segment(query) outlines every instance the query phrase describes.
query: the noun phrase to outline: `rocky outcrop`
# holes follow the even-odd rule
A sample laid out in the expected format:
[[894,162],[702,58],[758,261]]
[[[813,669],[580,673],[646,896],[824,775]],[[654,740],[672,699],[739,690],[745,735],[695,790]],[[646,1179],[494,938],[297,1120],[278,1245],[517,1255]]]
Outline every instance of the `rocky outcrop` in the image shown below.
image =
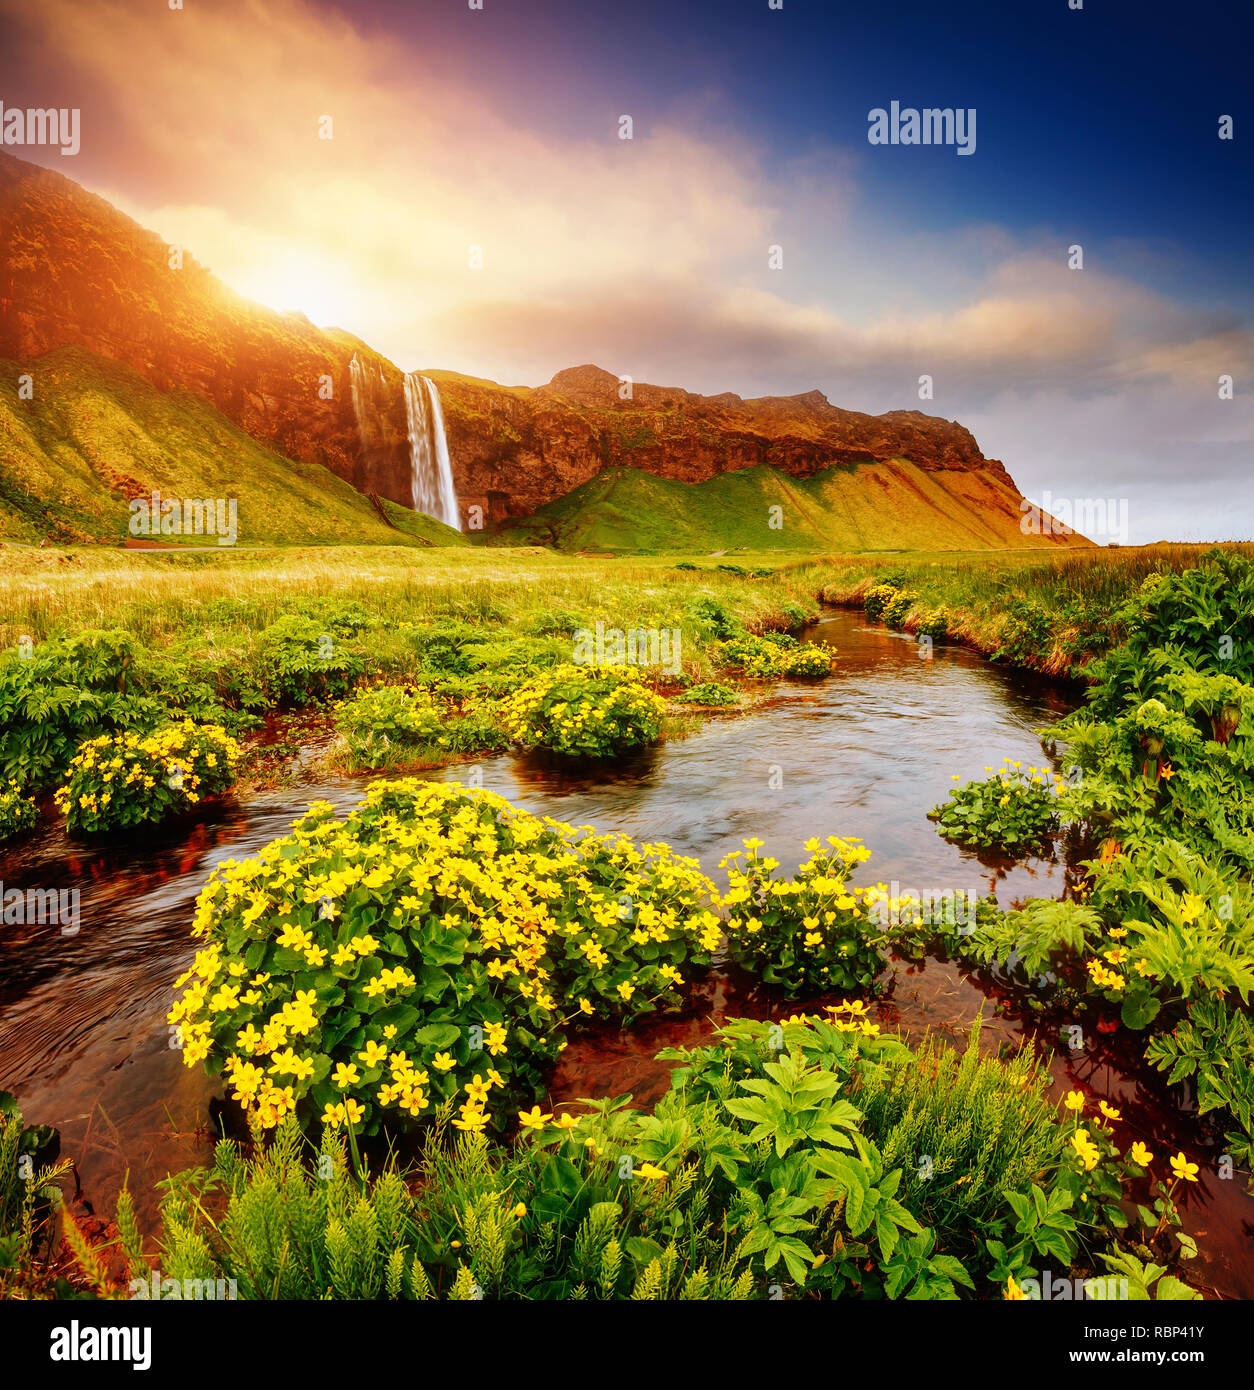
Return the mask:
[[[273,312],[232,292],[184,250],[169,245],[66,177],[0,152],[0,353],[36,376],[39,357],[58,347],[77,346],[126,364],[163,390],[185,389],[206,398],[244,430],[289,458],[322,464],[363,491],[409,504],[410,467],[402,372],[348,332],[319,329],[301,314]],[[627,466],[688,483],[762,463],[799,478],[835,465],[906,457],[924,470],[987,470],[1007,478],[1000,462],[985,459],[970,433],[959,424],[911,410],[872,416],[835,407],[817,390],[790,397],[702,396],[680,389],[632,382],[629,394],[618,378],[592,364],[564,370],[539,388],[509,387],[444,371],[427,371],[441,392],[457,493],[463,507],[480,506],[488,523],[530,514],[611,466]],[[385,405],[364,442],[351,404],[350,363],[354,354],[383,373]]]
[[1000,461],[985,459],[972,435],[962,425],[915,411],[896,411],[876,417],[835,407],[817,389],[797,396],[744,399],[729,392],[707,397],[679,389],[631,382],[629,397],[619,378],[593,365],[565,369],[541,388],[507,388],[446,372],[430,373],[440,386],[460,497],[485,504],[491,517],[524,515],[585,482],[606,466],[628,466],[683,482],[702,482],[718,474],[762,464],[794,477],[807,477],[834,465],[907,458],[925,470],[982,470],[1010,481]]

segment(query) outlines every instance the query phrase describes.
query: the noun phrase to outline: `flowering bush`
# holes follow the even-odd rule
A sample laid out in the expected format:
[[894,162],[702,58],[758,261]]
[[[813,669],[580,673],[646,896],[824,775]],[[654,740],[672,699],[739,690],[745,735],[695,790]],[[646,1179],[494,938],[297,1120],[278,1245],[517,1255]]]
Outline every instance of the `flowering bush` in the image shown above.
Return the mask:
[[933,808],[928,817],[938,822],[939,833],[945,838],[988,848],[1002,848],[1013,851],[1037,847],[1057,829],[1059,821],[1056,793],[1063,785],[1062,779],[1054,779],[1048,770],[1032,767],[1024,771],[1019,763],[1005,759],[1007,765],[983,781],[972,781],[951,790],[947,801]]
[[724,667],[741,670],[748,676],[762,678],[785,676],[822,676],[830,673],[834,657],[833,648],[817,645],[802,645],[788,634],[775,633],[770,635],[742,634],[720,644],[717,650],[720,662]]
[[328,803],[316,803],[290,833],[244,862],[225,861],[213,872],[198,900],[194,931],[208,940],[175,988],[186,988],[168,1017],[181,1027],[185,1063],[225,1072],[230,1090],[268,1128],[288,1114],[375,1131],[384,1115],[399,1121],[427,1118],[443,1100],[459,1104],[458,1129],[477,1132],[505,1116],[510,1099],[534,1095],[544,1065],[564,1047],[563,1026],[581,1015],[631,1019],[676,996],[685,968],[706,963],[720,940],[719,920],[707,907],[713,890],[695,863],[656,843],[639,850],[625,837],[593,834],[517,810],[493,793],[411,780],[377,783],[342,822]]
[[872,917],[883,888],[866,890],[849,887],[846,880],[855,866],[869,858],[869,849],[855,842],[829,837],[827,850],[815,838],[805,844],[812,857],[800,865],[795,879],[774,879],[778,861],[758,856],[761,840],[745,840],[747,858],[741,850],[727,857],[719,867],[730,866],[728,890],[719,901],[727,911],[726,931],[731,959],[768,983],[781,986],[791,998],[807,992],[826,992],[869,986],[884,964],[876,947],[885,936]]
[[241,752],[238,742],[217,725],[198,726],[188,720],[145,734],[130,732],[104,735],[84,744],[70,766],[68,782],[56,792],[56,801],[72,830],[101,831],[160,821],[230,787]]
[[894,629],[903,627],[906,617],[911,609],[918,600],[919,595],[911,591],[902,590],[895,593],[884,606],[882,617],[886,625]]
[[355,763],[365,767],[378,767],[394,749],[413,749],[436,740],[441,732],[442,710],[423,688],[380,684],[336,705],[335,723]]
[[887,605],[899,593],[897,588],[894,584],[883,583],[874,586],[867,590],[863,597],[864,612],[868,618],[875,619],[881,617]]
[[923,610],[920,615],[918,625],[916,630],[918,634],[929,636],[936,640],[944,639],[948,632],[948,615],[945,607],[939,607],[935,609]]
[[514,741],[528,747],[541,746],[562,754],[600,757],[656,741],[666,703],[645,684],[638,668],[631,666],[581,666],[570,664],[558,667],[526,685],[504,701],[502,708],[506,730]]
[[23,796],[18,788],[11,784],[0,784],[0,842],[8,838],[32,827],[37,819],[37,808],[33,801]]

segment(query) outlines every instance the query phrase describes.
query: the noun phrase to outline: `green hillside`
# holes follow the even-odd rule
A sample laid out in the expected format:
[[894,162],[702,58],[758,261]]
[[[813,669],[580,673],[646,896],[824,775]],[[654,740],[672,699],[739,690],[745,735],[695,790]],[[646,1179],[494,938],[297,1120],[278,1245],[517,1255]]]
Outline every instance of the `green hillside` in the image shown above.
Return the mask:
[[[699,551],[740,549],[810,551],[941,550],[1083,543],[1083,539],[1023,535],[1018,493],[993,472],[980,470],[926,471],[903,459],[886,462],[834,466],[805,479],[792,478],[764,465],[722,474],[702,483],[688,485],[631,468],[610,468],[564,497],[511,524],[494,539],[499,544],[553,544],[564,550]],[[780,507],[781,528],[771,528],[772,507]]]
[[[382,504],[390,526],[369,499],[322,466],[286,459],[242,431],[205,400],[186,391],[162,392],[125,366],[75,347],[44,354],[31,365],[0,360],[0,541],[119,541],[129,538],[128,499],[157,492],[164,498],[236,499],[239,545],[366,543],[463,546],[467,539],[442,523],[387,501]],[[156,536],[160,544],[214,545],[213,536]],[[19,400],[18,379],[23,372],[33,375],[33,398]]]

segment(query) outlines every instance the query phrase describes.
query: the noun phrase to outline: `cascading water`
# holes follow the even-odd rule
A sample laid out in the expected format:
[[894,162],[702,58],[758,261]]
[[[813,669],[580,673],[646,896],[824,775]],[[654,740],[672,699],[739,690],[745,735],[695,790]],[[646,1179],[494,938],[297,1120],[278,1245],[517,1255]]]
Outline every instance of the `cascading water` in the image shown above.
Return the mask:
[[451,470],[441,404],[437,387],[431,380],[416,373],[408,373],[404,381],[411,455],[411,484],[414,509],[429,515],[460,531],[457,501]]
[[350,383],[353,406],[363,453],[368,454],[386,448],[386,408],[388,389],[382,369],[376,365],[363,365],[355,352],[350,363]]
[[[404,386],[410,461],[410,488],[412,508],[460,530],[459,510],[452,475],[440,397],[435,383],[415,372],[405,375]],[[355,353],[350,362],[351,395],[363,453],[367,458],[387,457],[394,435],[389,427],[389,387],[381,367],[361,362]]]

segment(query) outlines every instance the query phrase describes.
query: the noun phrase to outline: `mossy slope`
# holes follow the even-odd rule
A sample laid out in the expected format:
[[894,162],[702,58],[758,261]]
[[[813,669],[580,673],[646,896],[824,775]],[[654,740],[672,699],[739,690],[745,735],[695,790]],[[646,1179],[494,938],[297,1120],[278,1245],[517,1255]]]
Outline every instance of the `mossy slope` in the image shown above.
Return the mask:
[[898,550],[959,550],[1086,543],[1083,538],[1023,535],[1019,494],[992,472],[923,469],[904,459],[835,466],[803,479],[792,478],[764,465],[731,472],[691,485],[630,468],[611,468],[498,535],[498,543],[548,543],[567,550],[586,549],[636,551],[785,550],[809,552]]
[[[386,501],[387,524],[371,500],[321,465],[287,459],[242,431],[204,399],[187,391],[162,392],[127,367],[78,348],[62,348],[24,364],[0,360],[0,540],[122,541],[128,537],[128,499],[157,491],[165,498],[235,498],[238,512],[238,544],[363,544],[461,545],[466,538],[439,522]],[[33,395],[28,401],[19,397],[19,378],[24,372],[33,378]],[[212,537],[185,537],[182,544],[215,544]],[[180,537],[158,537],[163,544],[179,543]]]

